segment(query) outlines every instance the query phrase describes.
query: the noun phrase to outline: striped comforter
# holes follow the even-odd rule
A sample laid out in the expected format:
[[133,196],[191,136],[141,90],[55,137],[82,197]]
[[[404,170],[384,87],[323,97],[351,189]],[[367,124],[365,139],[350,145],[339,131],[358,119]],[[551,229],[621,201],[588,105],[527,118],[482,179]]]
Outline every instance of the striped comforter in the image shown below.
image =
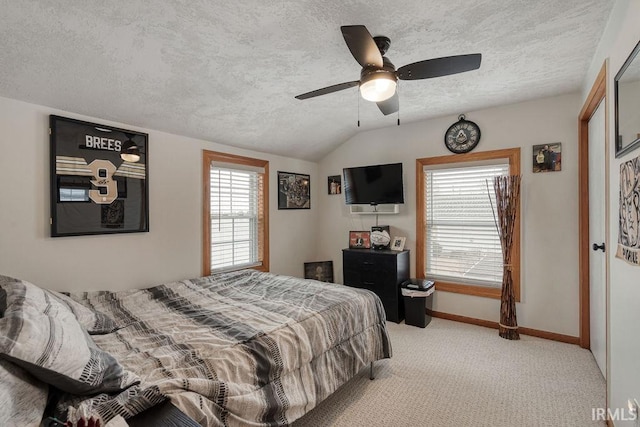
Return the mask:
[[143,290],[85,293],[72,295],[78,302],[111,316],[121,326],[116,332],[92,336],[99,347],[111,353],[126,368],[141,377],[141,383],[115,396],[102,394],[83,401],[68,400],[61,404],[67,407],[71,418],[89,414],[98,414],[106,421],[118,415],[128,418],[167,399],[196,421],[205,426],[232,425],[286,425],[305,414],[371,362],[392,356],[385,324],[385,314],[379,299],[371,292],[338,285],[245,270],[167,284]]

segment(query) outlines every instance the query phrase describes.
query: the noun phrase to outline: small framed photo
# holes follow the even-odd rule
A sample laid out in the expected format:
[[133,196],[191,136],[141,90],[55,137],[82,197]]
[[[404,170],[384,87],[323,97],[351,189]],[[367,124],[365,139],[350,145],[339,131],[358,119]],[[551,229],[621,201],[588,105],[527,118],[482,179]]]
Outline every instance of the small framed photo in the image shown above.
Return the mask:
[[534,173],[545,172],[550,172],[561,171],[562,144],[558,142],[554,143],[537,145],[533,145],[533,164],[532,169]]
[[341,177],[340,175],[336,175],[334,176],[328,176],[328,194],[331,195],[341,194]]
[[349,231],[349,249],[370,249],[371,245],[370,235],[370,231]]
[[333,282],[333,261],[323,261],[321,262],[310,262],[304,263],[304,279],[311,279],[324,282]]
[[394,237],[392,240],[391,246],[391,250],[397,251],[401,251],[404,250],[405,243],[406,241],[406,237]]

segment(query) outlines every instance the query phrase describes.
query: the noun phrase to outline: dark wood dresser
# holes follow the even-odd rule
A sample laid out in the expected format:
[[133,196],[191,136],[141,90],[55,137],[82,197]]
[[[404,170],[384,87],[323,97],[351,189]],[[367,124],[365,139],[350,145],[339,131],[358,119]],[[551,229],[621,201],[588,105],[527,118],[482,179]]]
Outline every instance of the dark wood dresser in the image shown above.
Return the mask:
[[343,277],[344,285],[371,290],[378,295],[382,302],[386,313],[387,320],[399,323],[404,317],[404,306],[401,293],[400,284],[409,278],[410,270],[409,250],[401,251],[358,249],[343,249]]

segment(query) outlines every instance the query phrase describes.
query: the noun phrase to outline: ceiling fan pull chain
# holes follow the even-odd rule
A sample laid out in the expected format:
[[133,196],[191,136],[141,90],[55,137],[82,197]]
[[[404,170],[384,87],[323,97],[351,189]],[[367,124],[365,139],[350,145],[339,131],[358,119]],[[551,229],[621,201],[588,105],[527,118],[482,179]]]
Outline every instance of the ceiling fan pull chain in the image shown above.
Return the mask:
[[400,116],[399,112],[400,110],[399,93],[400,85],[397,85],[396,91],[398,98],[398,103],[397,120],[397,126],[400,126]]
[[355,93],[357,93],[358,105],[358,115],[357,126],[360,127],[360,96],[359,91]]

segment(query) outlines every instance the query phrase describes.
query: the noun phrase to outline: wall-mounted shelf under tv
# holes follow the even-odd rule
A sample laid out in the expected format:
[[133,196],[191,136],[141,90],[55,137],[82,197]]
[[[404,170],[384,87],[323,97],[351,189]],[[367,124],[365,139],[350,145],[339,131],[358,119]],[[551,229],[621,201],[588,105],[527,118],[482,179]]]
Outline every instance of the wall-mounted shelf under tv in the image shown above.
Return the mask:
[[381,204],[376,206],[368,205],[349,205],[351,215],[352,214],[399,214],[399,204]]

